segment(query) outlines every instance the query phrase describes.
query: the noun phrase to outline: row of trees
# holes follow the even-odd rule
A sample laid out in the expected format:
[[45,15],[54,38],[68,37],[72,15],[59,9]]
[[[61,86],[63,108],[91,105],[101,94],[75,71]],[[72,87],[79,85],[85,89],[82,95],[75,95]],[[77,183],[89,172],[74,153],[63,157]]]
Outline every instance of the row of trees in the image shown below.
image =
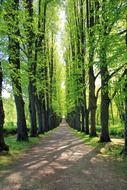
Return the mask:
[[[67,24],[66,28],[67,28],[66,36],[67,36],[65,57],[67,66],[66,71],[66,95],[67,119],[71,126],[78,130],[80,130],[91,136],[96,136],[96,112],[99,104],[100,106],[100,121],[101,127],[100,142],[110,142],[109,127],[109,107],[114,100],[119,113],[120,119],[125,123],[125,151],[127,154],[127,86],[127,53],[127,27],[126,2],[119,0],[109,1],[111,0],[78,0],[74,1],[68,0],[66,2]],[[101,101],[97,104],[98,96]]]
[[1,47],[0,48],[1,57],[0,68],[0,151],[8,149],[4,141],[3,127],[4,123],[4,113],[2,99],[2,68],[4,75],[4,80],[12,86],[17,115],[17,141],[28,141],[28,132],[25,113],[25,101],[29,100],[30,127],[30,136],[35,137],[39,134],[43,134],[44,132],[49,130],[57,126],[60,121],[60,106],[55,99],[59,98],[60,89],[59,91],[60,86],[56,82],[58,75],[56,52],[55,43],[56,30],[57,28],[55,23],[57,19],[56,11],[58,7],[59,3],[57,0],[40,0],[36,1],[32,0],[21,0],[23,1],[15,0],[1,1],[0,10],[1,25],[0,34]]

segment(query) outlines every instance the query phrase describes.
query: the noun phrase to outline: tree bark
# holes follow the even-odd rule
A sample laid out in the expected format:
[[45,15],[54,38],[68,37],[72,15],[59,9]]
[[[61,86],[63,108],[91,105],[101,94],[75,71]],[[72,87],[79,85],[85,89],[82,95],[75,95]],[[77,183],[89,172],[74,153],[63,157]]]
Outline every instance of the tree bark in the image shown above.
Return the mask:
[[96,131],[96,114],[97,104],[96,106],[97,102],[97,99],[95,95],[95,79],[94,75],[93,66],[89,66],[89,107],[90,123],[90,127],[91,125],[90,130],[90,136],[97,136]]
[[44,120],[44,111],[42,105],[42,97],[40,93],[39,96],[36,96],[36,106],[38,118],[38,134],[44,134],[44,129],[45,125]]
[[35,36],[33,31],[33,27],[32,22],[33,24],[33,0],[26,0],[26,10],[28,13],[27,23],[26,27],[27,31],[27,36],[28,46],[27,44],[28,52],[28,65],[29,83],[28,87],[29,97],[29,105],[30,119],[31,127],[30,136],[32,137],[36,137],[37,135],[37,129],[36,112],[36,61],[34,61],[33,51],[33,47]]
[[78,106],[76,107],[75,116],[75,129],[79,131],[81,130],[80,125],[80,106]]
[[35,94],[36,90],[34,82],[30,77],[29,80],[29,85],[28,89],[29,95],[29,105],[30,119],[31,126],[30,135],[31,137],[35,137],[39,134],[37,134],[37,129],[36,114],[36,96]]
[[96,16],[94,12],[94,6],[93,1],[89,0],[89,1],[87,0],[87,24],[89,40],[89,46],[90,44],[89,51],[89,73],[88,71],[89,77],[89,108],[90,130],[90,136],[97,136],[96,131],[96,119],[97,99],[95,93],[95,78],[93,64],[94,66],[94,54],[95,44],[93,28],[92,28],[95,24],[95,18]]
[[82,88],[83,88],[82,92],[82,96],[83,100],[82,99],[81,104],[82,120],[82,131],[85,131],[87,135],[88,133],[89,135],[89,111],[87,107],[86,92],[86,77],[85,64],[85,60],[84,58],[85,54],[86,42],[84,28],[84,15],[83,4],[83,0],[80,0],[80,37],[81,39],[80,41],[81,45],[80,43],[81,48],[80,57],[81,64],[82,76]]
[[[127,68],[125,71],[125,125],[124,140],[125,141],[124,148],[124,152],[127,156]],[[126,51],[127,49],[127,30],[126,30],[125,41],[126,47]],[[126,15],[126,29],[127,29],[127,13]]]
[[[108,93],[108,70],[103,58],[103,65],[101,67],[101,133],[99,142],[108,142],[112,141],[110,140],[109,131],[109,105],[110,101]],[[103,53],[104,55],[104,52]]]
[[[110,79],[108,70],[107,55],[107,36],[109,35],[112,25],[109,27],[108,23],[107,22],[107,17],[105,15],[106,8],[105,5],[105,0],[103,0],[102,3],[102,27],[100,35],[101,36],[100,43],[100,65],[101,83],[101,120],[101,133],[99,142],[110,142],[109,129],[109,105],[110,101],[109,96],[109,85],[108,87],[109,79]],[[108,29],[110,28],[110,30]]]
[[3,77],[2,73],[1,62],[0,63],[0,152],[5,151],[9,151],[9,146],[5,144],[4,136],[4,132],[3,128],[4,124],[4,120],[5,116],[3,107],[2,94],[2,83]]
[[126,72],[125,78],[126,76],[125,81],[125,123],[124,136],[124,142],[125,140],[124,147],[124,152],[127,156],[127,68],[125,72]]

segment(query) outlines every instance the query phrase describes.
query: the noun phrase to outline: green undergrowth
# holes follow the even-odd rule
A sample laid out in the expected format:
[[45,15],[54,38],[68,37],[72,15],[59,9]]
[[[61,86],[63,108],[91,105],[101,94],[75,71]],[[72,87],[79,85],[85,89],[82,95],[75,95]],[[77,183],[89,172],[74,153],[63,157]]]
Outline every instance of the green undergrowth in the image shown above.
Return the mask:
[[27,142],[17,142],[16,140],[16,136],[12,135],[9,135],[11,136],[7,136],[5,139],[7,145],[8,143],[10,150],[8,153],[2,153],[2,155],[0,155],[0,168],[7,165],[12,161],[18,158],[20,158],[18,157],[33,145],[39,142],[39,141],[42,137],[29,138],[29,141]]
[[125,160],[127,161],[127,156],[126,156],[122,154],[121,153],[123,149],[124,145],[124,141],[123,138],[118,138],[114,136],[114,138],[112,135],[111,142],[105,143],[101,143],[97,142],[99,141],[99,134],[98,137],[90,137],[90,136],[85,134],[85,133],[80,132],[71,128],[72,132],[78,137],[83,140],[85,144],[90,145],[95,148],[97,148],[98,154],[100,154],[105,157],[108,157],[112,159]]
[[16,136],[14,135],[10,135],[6,137],[5,138],[5,143],[9,145],[10,151],[7,153],[1,153],[0,156],[0,169],[6,166],[13,161],[17,159],[24,153],[33,146],[37,144],[41,140],[46,137],[47,137],[52,134],[54,130],[57,130],[55,129],[54,129],[50,131],[45,133],[44,135],[40,135],[37,137],[29,137],[29,141],[27,142],[20,142],[16,141]]
[[4,125],[4,127],[5,135],[12,134],[12,135],[16,133],[16,124],[12,122],[6,122]]
[[71,128],[70,128],[73,133],[78,137],[84,141],[84,143],[88,144],[89,145],[93,145],[91,146],[96,147],[97,146],[98,138],[99,137],[91,137],[88,135],[87,135],[84,133]]
[[[120,137],[123,138],[124,134],[124,124],[119,122],[114,124],[110,123],[109,131],[111,136],[114,136],[120,138]],[[98,124],[96,128],[98,133],[100,133],[101,129],[100,124],[99,126]]]

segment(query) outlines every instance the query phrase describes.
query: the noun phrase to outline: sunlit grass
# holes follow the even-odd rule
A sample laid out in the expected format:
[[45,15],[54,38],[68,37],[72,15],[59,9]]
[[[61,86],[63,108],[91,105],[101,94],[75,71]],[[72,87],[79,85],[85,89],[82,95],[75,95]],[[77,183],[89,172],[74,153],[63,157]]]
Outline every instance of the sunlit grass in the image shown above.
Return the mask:
[[81,139],[86,143],[95,147],[96,146],[99,139],[98,137],[90,137],[90,136],[85,134],[85,133],[77,131],[78,130],[73,130],[74,134]]
[[84,134],[86,133],[78,132],[77,130],[71,129],[74,134],[78,137],[83,140],[85,144],[90,145],[96,148],[96,147],[100,150],[97,152],[103,156],[109,157],[109,158],[121,160],[126,160],[127,162],[127,157],[122,154],[121,153],[122,149],[123,151],[124,143],[124,139],[120,137],[119,138],[115,136],[111,138],[111,142],[107,143],[98,143],[99,139],[99,135],[98,133],[98,137],[89,137],[91,136]]

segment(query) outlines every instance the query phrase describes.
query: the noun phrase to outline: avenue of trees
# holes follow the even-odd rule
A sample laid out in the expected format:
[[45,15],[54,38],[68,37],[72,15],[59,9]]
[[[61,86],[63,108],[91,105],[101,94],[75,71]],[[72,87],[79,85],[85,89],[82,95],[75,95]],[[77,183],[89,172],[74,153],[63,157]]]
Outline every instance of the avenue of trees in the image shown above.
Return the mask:
[[0,32],[0,97],[0,151],[5,150],[9,148],[5,143],[4,138],[3,128],[5,116],[3,106],[2,95],[2,82],[7,83],[12,87],[13,93],[17,116],[17,141],[28,141],[28,132],[26,119],[25,106],[26,101],[30,102],[29,103],[29,110],[30,136],[35,137],[39,134],[43,134],[44,132],[54,128],[54,127],[58,126],[60,119],[60,104],[56,102],[58,102],[58,98],[60,98],[60,86],[57,81],[57,79],[60,74],[58,70],[61,70],[56,56],[55,40],[55,36],[57,29],[56,23],[58,19],[57,18],[56,10],[59,3],[57,0],[40,0],[36,1],[32,0],[5,0],[0,2],[0,19],[1,23]]
[[97,110],[99,106],[101,132],[99,142],[110,142],[109,125],[109,114],[111,116],[110,109],[113,115],[113,106],[114,101],[119,113],[120,122],[123,122],[123,126],[125,126],[124,134],[125,138],[125,146],[124,150],[127,154],[127,19],[126,10],[127,6],[126,1],[122,0],[77,0],[75,1],[67,0],[66,12],[67,16],[67,30],[66,34],[67,38],[66,42],[67,50],[65,53],[66,65],[67,63],[66,72],[66,93],[67,115],[68,121],[72,127],[80,131],[84,132],[92,137],[97,135],[96,129],[97,123]]
[[[2,93],[3,85],[8,84],[12,89],[17,117],[17,141],[28,141],[29,137],[28,132],[28,123],[26,118],[29,118],[30,131],[30,136],[35,137],[58,126],[62,116],[65,116],[70,126],[92,137],[97,136],[97,126],[99,122],[100,128],[100,133],[99,142],[111,142],[109,129],[111,116],[113,120],[116,109],[118,113],[119,123],[123,123],[125,144],[123,152],[127,154],[127,12],[126,14],[127,5],[126,0],[33,0],[0,0],[0,151],[9,149],[4,140],[4,122],[5,118]],[[61,64],[59,56],[60,51],[56,46],[59,40],[58,33],[60,22],[58,16],[60,7],[64,8],[66,17],[65,30],[62,35],[62,40],[64,59]],[[29,117],[26,114],[26,106],[28,104],[28,110]]]

